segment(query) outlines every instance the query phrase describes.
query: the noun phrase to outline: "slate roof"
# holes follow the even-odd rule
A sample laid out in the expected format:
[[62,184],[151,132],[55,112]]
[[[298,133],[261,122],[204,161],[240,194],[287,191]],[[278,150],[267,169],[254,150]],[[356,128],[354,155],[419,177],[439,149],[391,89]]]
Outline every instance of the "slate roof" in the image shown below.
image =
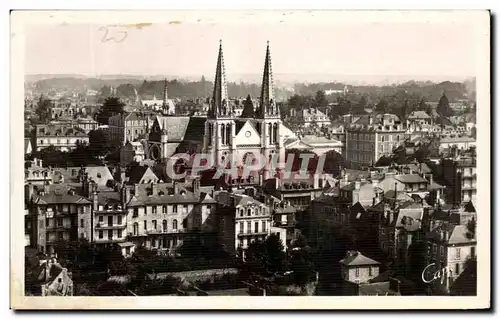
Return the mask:
[[168,183],[163,183],[161,184],[155,184],[156,191],[155,194],[151,194],[151,184],[141,184],[137,185],[138,189],[138,194],[134,194],[129,201],[128,206],[133,207],[148,205],[179,204],[191,204],[203,202],[204,203],[216,203],[209,194],[203,193],[198,197],[192,192],[188,190],[183,186],[179,185],[179,193],[174,195],[172,184]]
[[374,265],[379,265],[380,263],[370,258],[363,255],[359,252],[352,252],[353,254],[348,256],[338,262],[347,266],[353,266]]
[[466,225],[455,225],[446,223],[434,229],[428,236],[437,240],[441,240],[441,231],[443,230],[447,232],[449,236],[446,242],[449,244],[474,244],[477,240],[474,238],[469,238],[467,235],[469,232]]
[[408,119],[430,119],[431,117],[424,111],[413,111],[408,117]]
[[396,174],[395,179],[402,183],[408,184],[423,183],[428,183],[428,181],[424,178],[417,174],[405,174],[403,175],[397,175]]
[[[190,121],[190,117],[184,116],[156,116],[161,129],[165,129],[167,131],[168,137],[169,142],[182,142],[184,139]],[[204,130],[199,133],[203,135]]]
[[72,195],[69,192],[71,188],[67,186],[63,185],[51,185],[49,191],[42,196],[37,194],[33,196],[33,202],[36,204],[88,204],[92,203],[88,199],[82,196],[76,194]]

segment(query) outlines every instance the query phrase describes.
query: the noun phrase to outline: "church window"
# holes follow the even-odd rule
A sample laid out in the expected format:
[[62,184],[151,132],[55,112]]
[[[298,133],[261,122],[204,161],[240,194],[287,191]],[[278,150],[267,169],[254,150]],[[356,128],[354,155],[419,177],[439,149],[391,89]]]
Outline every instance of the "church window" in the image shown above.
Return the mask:
[[231,126],[232,125],[228,124],[226,126],[226,144],[230,144],[231,132]]

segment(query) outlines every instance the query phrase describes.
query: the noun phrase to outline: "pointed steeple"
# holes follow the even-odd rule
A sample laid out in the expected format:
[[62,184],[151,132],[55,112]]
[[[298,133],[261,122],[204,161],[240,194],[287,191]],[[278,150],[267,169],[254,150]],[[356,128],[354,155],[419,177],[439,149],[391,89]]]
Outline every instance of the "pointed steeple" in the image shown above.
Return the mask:
[[267,44],[265,63],[264,67],[262,84],[260,100],[260,105],[258,115],[260,118],[271,117],[279,117],[279,110],[276,104],[274,94],[274,86],[272,68],[271,57],[269,45],[269,40]]
[[167,80],[165,77],[164,82],[164,89],[163,104],[164,106],[167,105],[168,95]]
[[213,94],[211,102],[211,110],[212,116],[217,117],[230,116],[229,101],[228,97],[226,77],[224,63],[222,45],[221,39],[219,49],[218,58],[215,77]]

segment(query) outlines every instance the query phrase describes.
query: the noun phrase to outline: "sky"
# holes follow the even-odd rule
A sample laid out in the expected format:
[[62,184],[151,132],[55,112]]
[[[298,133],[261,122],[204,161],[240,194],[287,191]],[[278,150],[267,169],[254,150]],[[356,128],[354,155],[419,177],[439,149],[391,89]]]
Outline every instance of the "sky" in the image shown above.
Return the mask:
[[475,76],[477,56],[476,31],[467,21],[450,23],[429,23],[419,22],[397,23],[342,23],[334,24],[289,22],[285,23],[203,23],[174,21],[169,23],[154,23],[150,25],[106,25],[89,23],[39,24],[29,25],[25,30],[25,74],[78,74],[90,76],[113,74],[183,76],[204,75],[210,79],[214,76],[219,40],[222,40],[226,72],[231,82],[231,75],[260,74],[263,68],[266,44],[269,40],[274,74],[295,74],[299,75],[324,74],[358,76],[405,76],[466,77]]

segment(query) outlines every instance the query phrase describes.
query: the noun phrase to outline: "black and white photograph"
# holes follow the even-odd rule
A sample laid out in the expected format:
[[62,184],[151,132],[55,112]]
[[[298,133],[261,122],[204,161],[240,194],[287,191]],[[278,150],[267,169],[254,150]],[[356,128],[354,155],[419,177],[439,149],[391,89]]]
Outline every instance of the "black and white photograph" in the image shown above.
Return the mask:
[[58,308],[61,300],[80,300],[77,309],[109,307],[85,297],[116,297],[117,307],[133,308],[135,300],[158,296],[155,309],[172,307],[164,299],[179,297],[185,307],[212,307],[204,298],[234,308],[226,298],[238,296],[265,303],[276,296],[307,297],[297,305],[274,304],[278,308],[304,307],[318,299],[327,307],[341,307],[346,296],[346,307],[369,307],[368,296],[392,296],[383,302],[390,308],[407,307],[395,301],[399,297],[433,297],[417,307],[490,307],[490,182],[489,11],[238,11],[134,12],[11,12],[12,28],[19,28],[10,45],[19,45],[13,65],[12,85],[17,85],[11,103],[12,171],[11,225],[13,286],[21,308]]

